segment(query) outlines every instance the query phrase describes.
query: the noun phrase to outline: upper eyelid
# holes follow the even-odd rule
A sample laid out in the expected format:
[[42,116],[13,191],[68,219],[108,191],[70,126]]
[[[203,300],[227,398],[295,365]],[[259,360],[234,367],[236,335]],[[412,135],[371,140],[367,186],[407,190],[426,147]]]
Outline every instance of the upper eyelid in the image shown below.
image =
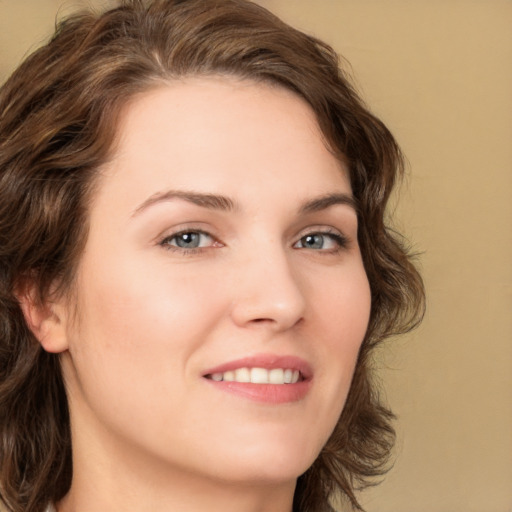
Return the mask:
[[204,224],[200,222],[193,222],[191,223],[183,223],[177,226],[163,230],[156,236],[154,240],[158,242],[168,238],[174,237],[184,233],[194,232],[203,234],[211,237],[217,239],[218,237],[214,234],[212,229],[208,229],[198,226],[198,224]]
[[294,244],[298,243],[299,241],[308,236],[313,235],[319,235],[332,238],[344,245],[348,245],[350,241],[348,237],[343,234],[343,233],[335,231],[320,231],[316,230],[316,231],[307,232],[300,236]]
[[349,239],[349,238],[344,231],[338,228],[332,226],[328,226],[316,225],[318,226],[313,226],[302,229],[296,236],[299,239],[310,234],[317,234],[336,235],[340,236],[344,238]]
[[181,229],[174,231],[171,232],[166,235],[162,235],[166,238],[170,238],[181,235],[181,234],[192,233],[197,233],[209,236],[213,238],[214,236],[209,232],[205,230],[196,228],[184,228],[186,229]]
[[336,228],[332,226],[312,226],[314,227],[307,228],[301,232],[293,243],[295,245],[303,238],[310,235],[318,234],[324,236],[329,236],[339,245],[339,249],[350,249],[353,245],[353,237],[349,235],[345,234],[343,230]]
[[218,238],[209,232],[201,229],[193,229],[188,228],[184,229],[181,229],[162,236],[158,237],[158,239],[161,243],[167,240],[175,238],[183,234],[192,233],[197,233],[208,237],[214,241],[219,241]]
[[[201,253],[215,247],[219,248],[225,245],[212,235],[204,230],[192,229],[183,229],[158,238],[157,241],[157,245],[161,248],[165,250],[179,253],[183,255],[189,255]],[[209,238],[209,241],[206,246],[190,247],[181,247],[177,244],[171,244],[170,242],[185,233],[197,233],[205,236]]]

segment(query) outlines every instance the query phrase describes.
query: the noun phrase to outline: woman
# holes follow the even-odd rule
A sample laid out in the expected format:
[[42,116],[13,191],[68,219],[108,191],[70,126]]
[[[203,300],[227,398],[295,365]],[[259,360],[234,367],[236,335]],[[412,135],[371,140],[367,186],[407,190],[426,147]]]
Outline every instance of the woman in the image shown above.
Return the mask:
[[422,315],[423,285],[400,243],[384,224],[384,208],[402,164],[398,147],[386,127],[366,110],[337,65],[336,56],[328,46],[287,26],[264,9],[244,0],[127,0],[103,14],[83,13],[61,23],[53,39],[27,59],[0,91],[0,266],[1,270],[0,493],[8,510],[34,512],[54,508],[59,512],[97,510],[208,510],[324,511],[339,493],[355,508],[360,508],[354,491],[384,472],[393,440],[392,415],[381,403],[369,375],[371,350],[386,337],[411,329]]

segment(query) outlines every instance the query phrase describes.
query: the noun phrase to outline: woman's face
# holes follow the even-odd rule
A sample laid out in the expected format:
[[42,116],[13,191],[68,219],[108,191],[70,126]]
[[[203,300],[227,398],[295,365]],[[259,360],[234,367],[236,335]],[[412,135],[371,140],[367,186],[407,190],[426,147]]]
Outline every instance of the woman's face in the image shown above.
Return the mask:
[[313,112],[301,98],[282,88],[218,77],[175,81],[139,96],[130,103],[121,119],[119,143],[112,160],[102,169],[97,192],[91,205],[89,237],[78,269],[76,302],[63,317],[66,333],[66,347],[62,359],[73,424],[75,460],[80,460],[80,447],[86,447],[96,460],[113,460],[206,478],[235,481],[292,481],[312,464],[335,426],[346,398],[358,352],[366,330],[370,308],[369,287],[357,241],[357,220],[346,169],[326,148]]

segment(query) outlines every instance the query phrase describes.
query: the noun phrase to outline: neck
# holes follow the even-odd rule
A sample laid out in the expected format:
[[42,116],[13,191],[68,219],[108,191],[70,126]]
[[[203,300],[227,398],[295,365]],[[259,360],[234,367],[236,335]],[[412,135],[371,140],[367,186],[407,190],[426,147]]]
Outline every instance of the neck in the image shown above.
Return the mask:
[[69,494],[56,506],[57,512],[94,512],[98,510],[122,510],[126,512],[167,512],[173,509],[182,512],[262,512],[291,512],[295,483],[286,485],[269,485],[253,483],[241,484],[231,484],[209,481],[184,475],[175,475],[163,485],[148,481],[142,482],[136,478],[121,478],[118,473],[114,478],[101,480],[103,481],[75,479]]

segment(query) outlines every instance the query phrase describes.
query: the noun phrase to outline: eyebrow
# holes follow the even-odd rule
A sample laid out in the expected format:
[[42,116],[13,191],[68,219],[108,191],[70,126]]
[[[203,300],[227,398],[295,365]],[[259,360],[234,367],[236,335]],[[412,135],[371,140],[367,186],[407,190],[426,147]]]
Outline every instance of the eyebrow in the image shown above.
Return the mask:
[[321,196],[308,201],[301,206],[298,212],[302,214],[312,213],[324,210],[335,205],[346,205],[354,209],[357,214],[358,210],[358,204],[355,198],[349,194],[341,193],[334,193]]
[[239,208],[233,200],[225,196],[213,194],[188,191],[171,190],[164,192],[159,192],[151,196],[135,209],[132,215],[132,217],[137,215],[144,210],[157,203],[171,201],[175,199],[181,199],[205,208],[210,209],[224,211],[229,211],[238,210]]
[[[156,203],[171,201],[175,199],[180,199],[197,205],[204,208],[222,211],[231,211],[240,210],[239,205],[231,198],[221,195],[189,191],[174,190],[170,190],[165,192],[159,192],[151,196],[138,206],[132,214],[132,218]],[[335,205],[346,205],[358,212],[357,202],[351,195],[343,193],[331,193],[313,199],[306,202],[299,207],[299,214],[306,214],[321,211]]]

